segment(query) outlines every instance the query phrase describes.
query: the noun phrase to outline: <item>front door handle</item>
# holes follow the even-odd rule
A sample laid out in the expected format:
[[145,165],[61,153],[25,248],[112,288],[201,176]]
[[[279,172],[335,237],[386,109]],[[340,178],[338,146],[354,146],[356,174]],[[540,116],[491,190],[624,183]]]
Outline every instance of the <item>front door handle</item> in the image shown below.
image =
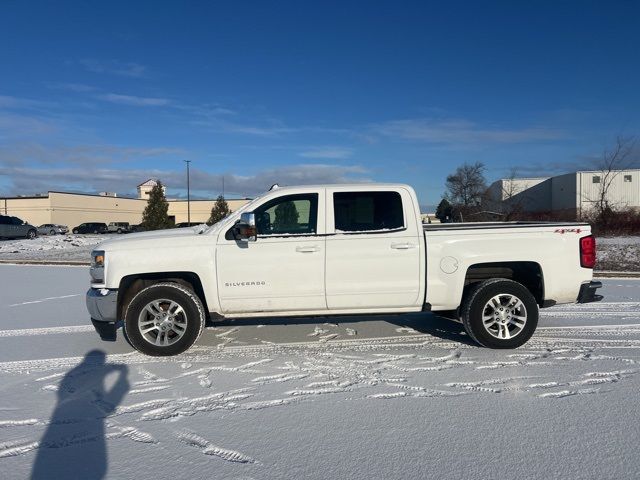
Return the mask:
[[298,246],[300,247],[296,247],[296,252],[301,253],[310,253],[317,252],[321,249],[320,248],[316,246]]
[[411,243],[393,243],[395,244],[391,244],[391,248],[394,249],[404,250],[408,249],[412,249],[416,247],[416,245]]

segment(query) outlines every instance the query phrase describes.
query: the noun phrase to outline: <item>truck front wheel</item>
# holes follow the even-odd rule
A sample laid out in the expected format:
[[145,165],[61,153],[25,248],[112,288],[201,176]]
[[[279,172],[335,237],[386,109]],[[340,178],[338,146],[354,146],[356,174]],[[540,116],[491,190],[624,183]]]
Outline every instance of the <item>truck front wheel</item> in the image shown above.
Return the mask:
[[202,333],[205,323],[205,313],[202,303],[195,293],[187,287],[176,283],[167,282],[152,285],[142,290],[134,296],[126,309],[124,325],[125,333],[131,344],[135,349],[145,354],[153,356],[168,356],[180,354],[185,351],[195,343]]
[[535,299],[528,289],[518,282],[506,279],[490,279],[474,285],[465,296],[461,310],[461,316],[467,334],[475,341],[484,347],[493,348],[516,348],[527,342],[533,334],[537,326],[538,320],[538,307]]

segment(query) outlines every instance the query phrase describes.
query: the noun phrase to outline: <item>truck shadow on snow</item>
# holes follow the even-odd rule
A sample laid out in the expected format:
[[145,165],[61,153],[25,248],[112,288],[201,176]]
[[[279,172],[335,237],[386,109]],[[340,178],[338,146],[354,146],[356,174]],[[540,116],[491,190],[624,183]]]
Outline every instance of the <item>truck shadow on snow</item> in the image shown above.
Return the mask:
[[[93,479],[102,479],[106,475],[108,462],[106,444],[105,420],[108,415],[114,412],[129,390],[128,367],[123,364],[107,364],[105,353],[100,350],[92,350],[86,354],[82,362],[67,372],[59,384],[57,403],[44,434],[39,443],[31,474],[32,479],[72,478]],[[113,380],[113,374],[115,379],[109,389],[105,388],[106,379]]]
[[[346,328],[351,327],[355,328],[360,324],[376,322],[382,322],[399,327],[392,330],[385,328],[380,329],[358,328],[358,335],[346,338],[363,340],[368,339],[374,340],[378,337],[399,336],[410,338],[414,334],[423,334],[430,335],[439,339],[477,346],[466,334],[462,324],[440,317],[431,313],[411,313],[392,315],[386,314],[374,315],[368,314],[344,316],[285,317],[261,317],[237,319],[218,319],[207,323],[207,327],[212,327],[215,334],[216,328],[225,327],[235,327],[240,328],[254,326],[282,326],[334,324]],[[305,336],[305,340],[314,343],[318,340]],[[342,335],[339,339],[345,339]]]

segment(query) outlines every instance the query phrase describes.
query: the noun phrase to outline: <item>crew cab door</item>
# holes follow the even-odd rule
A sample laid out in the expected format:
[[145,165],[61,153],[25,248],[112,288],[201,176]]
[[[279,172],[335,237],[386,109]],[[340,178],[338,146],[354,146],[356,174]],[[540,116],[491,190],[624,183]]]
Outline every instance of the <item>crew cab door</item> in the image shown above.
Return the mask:
[[416,207],[409,192],[403,189],[389,190],[379,189],[345,191],[339,188],[327,190],[326,291],[328,309],[352,309],[408,307],[418,305],[423,301],[420,297],[421,277],[424,271],[421,267],[423,233],[417,229]]
[[218,290],[222,313],[229,313],[283,311],[305,311],[326,309],[325,292],[325,258],[324,217],[325,192],[316,190],[307,193],[285,194],[269,198],[253,210],[256,219],[257,241],[245,242],[234,240],[230,230],[220,234],[216,256]]

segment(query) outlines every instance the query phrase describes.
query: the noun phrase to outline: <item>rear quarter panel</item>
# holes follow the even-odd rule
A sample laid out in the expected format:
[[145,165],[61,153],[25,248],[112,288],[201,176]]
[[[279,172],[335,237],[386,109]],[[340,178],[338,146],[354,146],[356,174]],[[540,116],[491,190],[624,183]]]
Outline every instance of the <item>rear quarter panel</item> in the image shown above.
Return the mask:
[[538,263],[542,270],[544,285],[544,300],[553,300],[558,303],[572,303],[576,301],[581,284],[592,279],[592,269],[580,268],[579,239],[590,234],[590,227],[582,225],[573,229],[550,226],[448,231],[425,231],[427,250],[427,283],[426,302],[431,304],[432,310],[449,310],[457,308],[461,303],[467,269],[473,265],[487,263],[524,261]]

